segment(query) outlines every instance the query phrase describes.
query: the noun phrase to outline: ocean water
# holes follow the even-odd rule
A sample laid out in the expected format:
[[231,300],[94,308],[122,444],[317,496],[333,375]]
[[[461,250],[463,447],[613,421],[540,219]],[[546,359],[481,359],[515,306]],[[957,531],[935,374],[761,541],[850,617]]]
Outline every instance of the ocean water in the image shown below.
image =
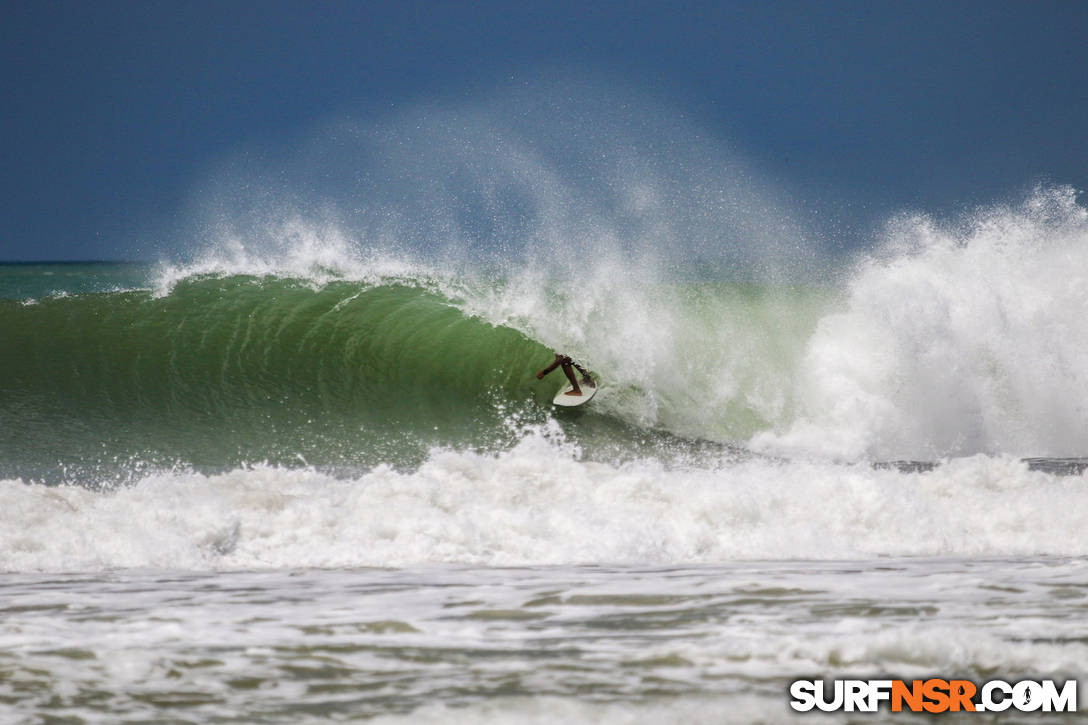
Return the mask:
[[[1088,216],[1070,189],[1039,189],[1021,204],[986,209],[955,225],[904,215],[865,254],[827,261],[808,278],[649,258],[598,244],[592,265],[464,258],[459,261],[372,248],[348,234],[296,224],[279,237],[214,244],[184,263],[0,266],[0,721],[33,723],[556,722],[781,722],[822,717],[791,712],[787,684],[798,678],[939,676],[964,679],[1084,679],[1088,644]],[[562,412],[549,405],[561,375],[535,379],[557,349],[576,357],[599,378],[599,394],[586,408]]]

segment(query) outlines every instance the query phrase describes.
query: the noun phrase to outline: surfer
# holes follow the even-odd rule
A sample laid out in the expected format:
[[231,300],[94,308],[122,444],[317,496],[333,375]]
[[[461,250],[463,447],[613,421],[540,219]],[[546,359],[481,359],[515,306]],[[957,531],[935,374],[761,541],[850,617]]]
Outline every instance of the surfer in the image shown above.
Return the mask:
[[559,353],[555,353],[555,359],[550,365],[537,373],[537,378],[541,379],[557,367],[561,367],[564,373],[571,384],[573,390],[566,392],[565,395],[575,396],[579,396],[583,395],[578,380],[571,368],[576,368],[582,375],[582,383],[590,387],[595,387],[595,384],[587,371],[575,362],[568,356]]

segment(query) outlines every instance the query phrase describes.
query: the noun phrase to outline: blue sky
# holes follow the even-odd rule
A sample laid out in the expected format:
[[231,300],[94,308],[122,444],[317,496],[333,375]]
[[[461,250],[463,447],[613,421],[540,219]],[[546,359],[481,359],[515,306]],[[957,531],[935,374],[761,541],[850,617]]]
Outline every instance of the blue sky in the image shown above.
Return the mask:
[[523,2],[111,2],[2,2],[3,174],[0,178],[0,260],[117,258],[141,247],[141,240],[176,232],[195,188],[215,165],[239,149],[290,144],[332,118],[387,118],[392,110],[424,103],[467,103],[512,85],[523,94],[558,68],[565,77],[611,78],[692,120],[720,146],[736,150],[811,211],[822,209],[843,223],[845,244],[864,243],[856,232],[899,209],[916,209],[942,214],[1019,195],[1038,181],[1088,188],[1088,3],[1074,2]]

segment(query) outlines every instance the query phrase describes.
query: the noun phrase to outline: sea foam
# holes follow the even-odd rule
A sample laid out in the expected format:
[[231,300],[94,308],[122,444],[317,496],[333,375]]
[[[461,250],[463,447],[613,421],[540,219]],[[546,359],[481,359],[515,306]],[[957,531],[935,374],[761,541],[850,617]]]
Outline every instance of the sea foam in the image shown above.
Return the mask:
[[29,485],[17,480],[0,482],[0,571],[94,571],[122,567],[202,569],[391,566],[444,562],[502,566],[595,563],[702,563],[738,559],[845,558],[890,555],[962,556],[1049,555],[1082,556],[1088,553],[1082,532],[1088,524],[1084,476],[1056,477],[1009,458],[980,456],[953,460],[929,473],[906,473],[867,466],[754,459],[712,467],[667,469],[653,459],[618,466],[583,460],[579,450],[550,426],[529,431],[513,449],[495,454],[436,449],[417,471],[398,471],[383,465],[356,477],[335,477],[311,470],[252,466],[217,475],[170,472],[149,475],[135,485],[101,493],[74,486]]
[[904,216],[890,225],[884,247],[860,261],[848,282],[845,308],[821,318],[792,379],[797,418],[751,439],[755,449],[793,455],[814,454],[850,459],[892,457],[934,458],[989,453],[1035,456],[1078,456],[1088,450],[1088,326],[1083,325],[1083,312],[1088,306],[1088,210],[1077,204],[1074,189],[1039,188],[1020,205],[981,209],[960,224],[940,224],[925,216]]

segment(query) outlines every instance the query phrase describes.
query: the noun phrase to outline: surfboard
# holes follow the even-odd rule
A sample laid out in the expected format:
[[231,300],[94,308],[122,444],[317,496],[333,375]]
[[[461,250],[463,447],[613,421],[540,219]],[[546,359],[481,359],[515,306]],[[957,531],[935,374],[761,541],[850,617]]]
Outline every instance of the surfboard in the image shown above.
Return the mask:
[[554,405],[565,407],[578,407],[590,401],[595,395],[597,391],[597,386],[592,387],[586,384],[581,384],[580,387],[582,392],[582,396],[570,396],[565,394],[573,390],[573,386],[568,383],[557,393],[553,400]]

